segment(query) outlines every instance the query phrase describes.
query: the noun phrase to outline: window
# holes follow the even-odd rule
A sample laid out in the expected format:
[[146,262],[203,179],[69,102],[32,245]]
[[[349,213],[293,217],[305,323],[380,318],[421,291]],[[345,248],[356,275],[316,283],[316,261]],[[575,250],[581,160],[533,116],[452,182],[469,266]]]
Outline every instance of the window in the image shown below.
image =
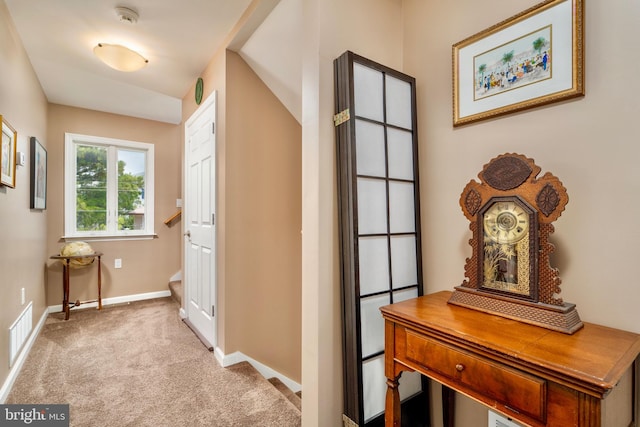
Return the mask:
[[65,138],[65,238],[153,237],[154,233],[154,199],[153,182],[154,148],[153,144],[66,133]]

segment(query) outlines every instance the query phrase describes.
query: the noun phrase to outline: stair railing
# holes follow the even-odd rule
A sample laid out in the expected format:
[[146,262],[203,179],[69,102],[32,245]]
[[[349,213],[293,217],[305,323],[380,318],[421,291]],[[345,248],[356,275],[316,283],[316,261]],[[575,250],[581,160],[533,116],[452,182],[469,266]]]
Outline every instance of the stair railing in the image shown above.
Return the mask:
[[176,222],[179,218],[180,220],[182,212],[183,211],[179,210],[177,212],[170,217],[165,220],[164,223],[166,225],[169,227],[171,227],[175,221]]

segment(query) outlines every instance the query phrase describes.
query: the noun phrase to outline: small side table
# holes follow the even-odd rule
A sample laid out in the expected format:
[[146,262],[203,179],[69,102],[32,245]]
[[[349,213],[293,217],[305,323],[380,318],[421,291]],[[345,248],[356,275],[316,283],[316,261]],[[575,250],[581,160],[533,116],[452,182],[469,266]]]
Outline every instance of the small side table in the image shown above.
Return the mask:
[[[49,258],[54,259],[58,259],[63,260],[63,302],[62,304],[65,315],[65,320],[69,320],[70,308],[71,307],[79,306],[84,303],[89,303],[98,302],[98,310],[102,310],[101,287],[101,259],[102,253],[98,252],[88,255],[66,256],[58,255],[54,255]],[[81,301],[77,300],[74,302],[69,302],[69,288],[70,266],[70,260],[75,259],[79,259],[81,258],[97,258],[98,266],[98,298],[94,300]]]

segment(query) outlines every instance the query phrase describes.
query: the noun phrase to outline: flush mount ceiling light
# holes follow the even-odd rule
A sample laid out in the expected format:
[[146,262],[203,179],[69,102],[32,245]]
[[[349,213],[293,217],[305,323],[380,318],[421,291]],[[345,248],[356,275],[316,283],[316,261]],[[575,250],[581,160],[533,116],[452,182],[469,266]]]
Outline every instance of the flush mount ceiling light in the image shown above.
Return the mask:
[[[142,55],[124,46],[116,44],[98,43],[93,50],[95,55],[102,61],[109,66],[119,71],[128,72],[136,71],[144,67],[149,62]],[[126,7],[120,6],[115,8],[115,12],[120,22],[132,25],[137,23],[139,16],[136,10]]]
[[144,67],[148,62],[148,60],[138,53],[128,48],[121,45],[102,43],[98,43],[93,50],[94,54],[103,62],[114,69],[125,72],[129,72],[136,71]]

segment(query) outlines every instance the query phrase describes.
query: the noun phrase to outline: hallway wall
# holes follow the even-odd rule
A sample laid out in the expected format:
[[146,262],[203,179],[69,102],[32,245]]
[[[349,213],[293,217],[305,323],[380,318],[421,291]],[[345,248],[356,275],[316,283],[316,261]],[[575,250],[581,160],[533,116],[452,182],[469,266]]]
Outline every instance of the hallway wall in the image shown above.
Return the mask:
[[229,349],[238,349],[297,382],[301,382],[301,184],[301,127],[295,119],[238,54],[227,50],[227,134],[226,145],[227,199],[227,235],[234,237],[227,241],[227,317],[229,338],[226,343]]
[[[102,298],[167,291],[169,278],[181,269],[180,246],[182,240],[181,221],[176,221],[172,227],[167,227],[163,222],[177,211],[176,200],[181,198],[181,166],[177,159],[181,157],[181,126],[54,104],[49,104],[47,130],[49,169],[47,247],[48,254],[58,253],[64,243],[61,239],[64,233],[64,146],[65,132],[143,142],[153,144],[155,153],[154,212],[154,226],[157,237],[145,240],[121,240],[89,242],[94,250],[104,253],[102,260]],[[94,268],[73,270],[71,280],[71,300],[84,300],[97,298],[97,275]],[[60,263],[50,260],[48,272],[47,305],[60,305],[62,300],[62,267]],[[114,269],[114,258],[122,259],[122,269]]]
[[[4,2],[0,2],[0,68],[2,72],[0,80],[0,113],[18,132],[17,151],[26,153],[27,165],[16,167],[16,187],[12,188],[0,186],[0,332],[0,385],[4,383],[9,372],[8,329],[29,302],[33,300],[33,325],[40,319],[45,310],[46,265],[48,260],[46,237],[47,218],[50,210],[30,210],[30,149],[29,138],[34,135],[46,149],[50,149],[47,139],[47,101],[20,40]],[[26,304],[21,304],[21,288],[26,292]]]
[[[204,99],[216,92],[217,99],[216,138],[217,185],[217,299],[218,303],[217,346],[224,355],[240,352],[264,364],[297,382],[301,382],[301,272],[301,209],[301,174],[300,153],[301,129],[296,120],[256,75],[238,54],[224,50],[216,53],[202,74],[204,85]],[[191,91],[183,100],[184,122],[196,108]]]
[[337,206],[337,198],[334,111],[334,79],[333,60],[348,50],[395,69],[402,71],[403,44],[402,0],[358,0],[346,2],[339,0],[304,0],[303,5],[302,98],[302,165],[303,177],[302,189],[303,247],[302,266],[303,288],[302,304],[303,340],[303,426],[342,426],[343,401],[342,314]]

